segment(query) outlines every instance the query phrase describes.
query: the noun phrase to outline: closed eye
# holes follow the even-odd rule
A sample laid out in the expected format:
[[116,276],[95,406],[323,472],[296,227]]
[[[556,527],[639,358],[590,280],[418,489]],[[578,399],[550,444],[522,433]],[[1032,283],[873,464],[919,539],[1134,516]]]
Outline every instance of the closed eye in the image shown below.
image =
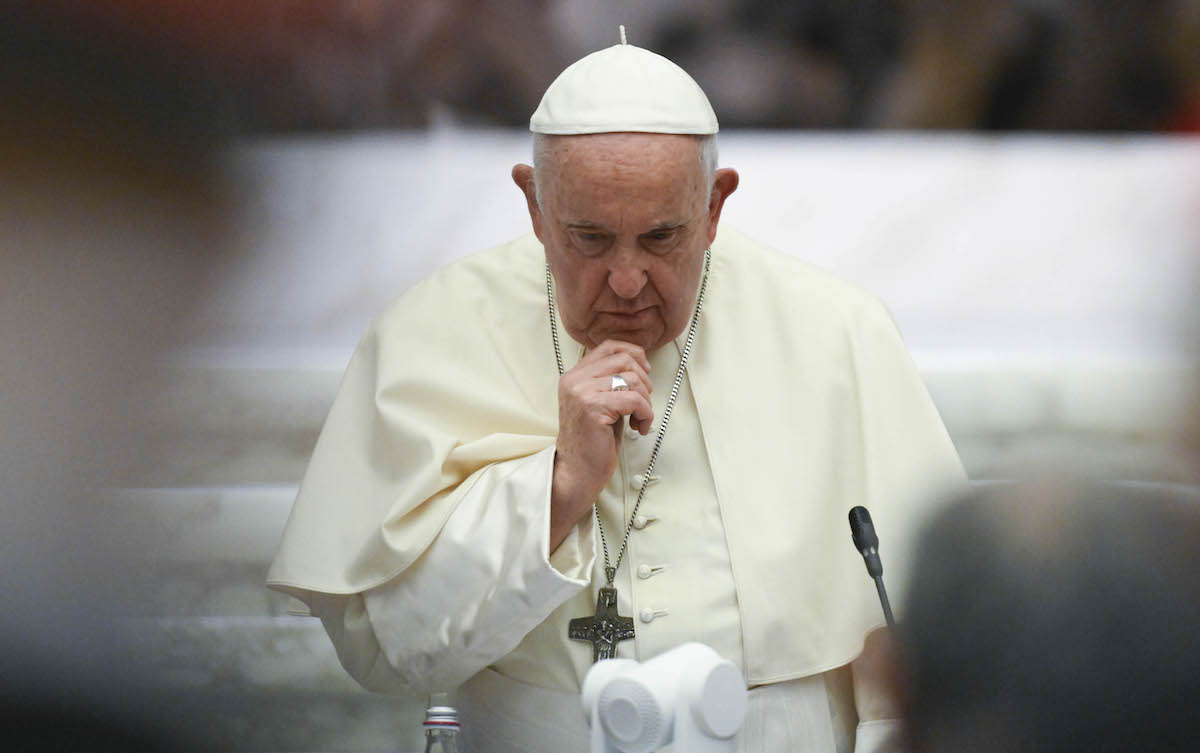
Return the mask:
[[567,232],[573,247],[580,253],[587,256],[599,255],[609,245],[610,237],[608,232],[588,226],[577,226],[569,228]]
[[643,234],[641,238],[642,244],[651,251],[660,254],[668,252],[676,246],[681,232],[681,227],[668,227],[666,228],[658,228]]

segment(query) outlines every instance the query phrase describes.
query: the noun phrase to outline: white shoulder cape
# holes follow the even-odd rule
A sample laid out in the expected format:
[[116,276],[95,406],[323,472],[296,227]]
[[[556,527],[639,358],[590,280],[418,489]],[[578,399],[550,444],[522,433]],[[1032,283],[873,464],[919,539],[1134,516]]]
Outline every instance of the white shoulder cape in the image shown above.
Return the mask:
[[[880,535],[885,574],[898,609],[912,535],[940,500],[960,487],[965,478],[954,448],[888,313],[879,302],[843,280],[723,229],[714,243],[706,302],[688,374],[699,413],[729,547],[744,637],[746,680],[752,685],[811,675],[844,665],[860,652],[864,634],[883,621],[875,589],[851,543],[846,513],[855,505],[868,506]],[[317,444],[267,584],[303,599],[307,592],[354,594],[391,580],[423,553],[482,469],[495,462],[531,455],[553,444],[557,431],[557,373],[550,336],[542,247],[532,235],[447,266],[403,295],[370,329],[355,352]]]

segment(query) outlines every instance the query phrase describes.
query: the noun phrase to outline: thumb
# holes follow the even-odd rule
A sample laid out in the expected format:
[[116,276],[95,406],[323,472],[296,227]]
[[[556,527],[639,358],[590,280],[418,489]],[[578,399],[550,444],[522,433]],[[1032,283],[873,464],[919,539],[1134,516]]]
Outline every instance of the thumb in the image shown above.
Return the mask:
[[612,428],[616,441],[619,445],[622,439],[625,430],[626,420],[626,416],[619,416],[617,420],[612,424]]

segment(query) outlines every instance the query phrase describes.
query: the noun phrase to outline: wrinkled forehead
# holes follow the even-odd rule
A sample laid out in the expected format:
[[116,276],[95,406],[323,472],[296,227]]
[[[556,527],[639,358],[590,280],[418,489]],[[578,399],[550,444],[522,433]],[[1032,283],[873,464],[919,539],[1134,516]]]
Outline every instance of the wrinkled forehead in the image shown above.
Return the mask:
[[689,135],[621,132],[577,135],[535,135],[535,167],[557,170],[587,168],[608,165],[636,168],[699,168],[701,164],[701,138]]
[[541,178],[549,185],[578,185],[582,182],[659,185],[689,195],[696,192],[704,196],[701,138],[689,135],[642,133],[603,133],[565,136],[539,135],[535,137],[535,165]]

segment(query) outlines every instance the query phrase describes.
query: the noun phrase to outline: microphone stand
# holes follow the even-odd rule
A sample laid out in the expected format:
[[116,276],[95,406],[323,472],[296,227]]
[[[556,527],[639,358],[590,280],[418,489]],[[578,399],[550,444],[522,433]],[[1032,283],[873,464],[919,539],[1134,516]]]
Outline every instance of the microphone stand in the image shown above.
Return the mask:
[[873,576],[887,625],[891,629],[895,627],[895,622],[889,600],[883,582],[882,575]]
[[883,568],[878,552],[879,541],[869,513],[865,507],[857,506],[850,510],[849,521],[854,545],[863,557],[868,573],[874,580],[887,625],[891,629],[896,627],[892,611],[883,582]]

